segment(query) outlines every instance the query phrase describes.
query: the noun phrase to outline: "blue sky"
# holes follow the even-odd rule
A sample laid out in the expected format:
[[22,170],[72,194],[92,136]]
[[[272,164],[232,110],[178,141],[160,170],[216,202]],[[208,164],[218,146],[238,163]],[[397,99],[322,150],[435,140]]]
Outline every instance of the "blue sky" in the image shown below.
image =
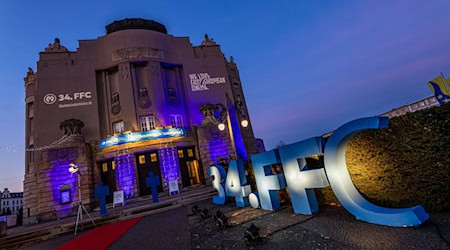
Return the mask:
[[[155,20],[164,24],[173,36],[189,36],[193,45],[199,45],[205,33],[219,43],[227,57],[232,55],[239,67],[255,135],[264,139],[268,149],[273,148],[280,140],[290,143],[322,134],[334,129],[352,119],[379,114],[432,94],[425,83],[442,72],[450,77],[450,34],[448,30],[450,22],[450,2],[438,0],[430,1],[412,1],[193,1],[94,1],[67,2],[63,1],[1,1],[0,6],[0,86],[0,116],[2,120],[0,131],[0,147],[24,148],[24,90],[23,79],[29,66],[36,68],[37,54],[58,36],[69,50],[76,50],[79,40],[96,38],[105,34],[104,26],[113,21],[128,17],[140,17]],[[20,152],[6,152],[2,150],[0,154],[0,188],[8,187],[14,191],[22,190],[24,167],[24,154]]]

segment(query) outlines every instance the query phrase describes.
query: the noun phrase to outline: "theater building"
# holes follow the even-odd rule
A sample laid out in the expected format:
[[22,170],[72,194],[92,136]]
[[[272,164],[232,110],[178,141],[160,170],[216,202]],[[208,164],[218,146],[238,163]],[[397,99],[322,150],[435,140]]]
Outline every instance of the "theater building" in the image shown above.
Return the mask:
[[[109,186],[110,194],[107,199],[112,202],[112,191],[123,190],[126,199],[147,195],[151,193],[145,182],[151,171],[161,179],[160,192],[173,193],[211,183],[206,168],[224,159],[247,159],[258,150],[245,100],[238,69],[232,57],[227,60],[218,44],[207,36],[199,46],[193,46],[188,37],[175,37],[167,33],[165,26],[153,21],[141,19],[125,19],[106,25],[106,35],[90,40],[80,40],[76,51],[69,51],[58,38],[40,53],[36,72],[30,67],[25,78],[26,104],[26,158],[23,207],[24,223],[31,223],[73,215],[78,203],[77,178],[81,178],[82,199],[85,205],[91,208],[97,205],[93,190],[99,180]],[[80,167],[81,177],[68,171],[70,162]]]

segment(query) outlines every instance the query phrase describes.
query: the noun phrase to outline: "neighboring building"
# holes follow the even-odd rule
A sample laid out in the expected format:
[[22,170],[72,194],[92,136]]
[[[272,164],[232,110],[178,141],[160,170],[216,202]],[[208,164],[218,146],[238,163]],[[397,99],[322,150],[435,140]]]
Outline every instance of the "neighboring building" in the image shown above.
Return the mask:
[[412,103],[403,106],[398,108],[396,108],[388,112],[382,114],[379,116],[383,116],[391,118],[400,116],[420,110],[426,109],[435,106],[439,106],[439,103],[435,96],[429,96],[429,97],[421,99]]
[[[389,118],[401,116],[406,114],[433,107],[434,106],[438,106],[440,105],[436,98],[437,97],[431,96],[424,98],[414,102],[392,110],[388,112],[382,114],[378,116],[382,116],[387,117]],[[331,131],[321,136],[325,138],[327,138],[332,135],[332,133],[335,131]]]
[[[107,198],[111,203],[113,191],[124,190],[126,199],[151,194],[145,182],[151,170],[161,179],[160,192],[174,191],[178,185],[181,192],[186,188],[211,183],[206,170],[219,159],[239,158],[246,159],[258,151],[241,83],[238,69],[232,57],[228,61],[217,43],[206,36],[200,46],[193,46],[188,37],[175,37],[168,34],[163,24],[143,19],[126,19],[112,23],[106,27],[107,34],[96,39],[79,41],[79,48],[75,51],[68,51],[58,39],[39,54],[36,73],[30,68],[25,78],[26,100],[26,143],[29,149],[26,155],[24,190],[24,223],[30,223],[74,214],[77,198],[77,175],[70,175],[67,170],[70,163],[77,163],[82,174],[81,185],[84,204],[90,207],[97,205],[92,193],[95,185],[100,181],[109,186],[110,194]],[[219,130],[218,124],[224,122],[223,131]]]
[[13,193],[9,192],[8,188],[5,188],[3,192],[0,192],[0,214],[10,214],[8,213],[14,214],[18,214],[23,205],[23,193],[21,192],[17,192]]

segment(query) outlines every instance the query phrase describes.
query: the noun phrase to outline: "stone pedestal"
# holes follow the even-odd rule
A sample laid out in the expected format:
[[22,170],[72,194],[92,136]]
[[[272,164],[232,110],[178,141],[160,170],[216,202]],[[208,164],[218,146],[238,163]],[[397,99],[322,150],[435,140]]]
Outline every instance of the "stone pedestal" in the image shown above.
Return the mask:
[[198,140],[198,145],[202,161],[205,179],[205,184],[210,185],[212,180],[212,178],[208,174],[208,168],[219,163],[221,159],[236,159],[235,150],[229,133],[227,129],[221,132],[215,124],[204,124],[198,128],[197,132]]
[[[89,145],[81,141],[65,142],[63,146],[59,146],[42,152],[42,163],[37,167],[36,184],[36,197],[37,205],[35,210],[32,215],[36,217],[37,221],[41,221],[52,220],[69,216],[76,214],[79,200],[78,189],[78,178],[81,178],[81,188],[83,203],[90,210],[90,204],[94,201],[92,191],[94,187],[94,183],[92,165]],[[72,174],[68,171],[70,162],[79,165],[81,176],[78,173]],[[61,198],[63,191],[70,193],[68,202]],[[24,215],[28,212],[24,210]]]

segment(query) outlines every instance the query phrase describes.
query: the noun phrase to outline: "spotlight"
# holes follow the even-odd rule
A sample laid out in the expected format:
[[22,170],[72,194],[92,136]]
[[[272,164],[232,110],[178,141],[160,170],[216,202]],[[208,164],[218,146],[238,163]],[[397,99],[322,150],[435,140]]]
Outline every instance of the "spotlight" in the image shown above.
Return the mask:
[[259,232],[261,229],[257,227],[252,223],[250,227],[247,229],[246,230],[244,234],[244,239],[247,245],[254,246],[264,243],[264,239],[266,238],[260,236],[259,233]]
[[206,209],[199,209],[201,217],[204,219],[208,218],[209,216],[210,218],[209,211],[209,210],[205,208]]
[[81,222],[81,227],[83,226],[82,222],[83,212],[84,211],[87,215],[95,227],[96,227],[96,225],[94,221],[90,215],[89,214],[83,203],[81,188],[81,179],[82,175],[79,171],[79,167],[76,163],[71,163],[69,164],[70,168],[68,169],[71,174],[73,174],[77,173],[78,175],[78,197],[79,203],[78,207],[77,216],[75,227],[75,231],[74,235],[76,235],[78,230],[79,223]]
[[192,208],[192,212],[195,214],[199,212],[200,209],[199,208],[197,205],[194,205]]
[[246,128],[247,127],[249,123],[247,119],[243,119],[241,122],[242,127]]
[[80,172],[78,172],[79,170],[79,166],[73,163],[71,163],[69,164],[70,168],[68,170],[71,174],[78,173]]
[[218,129],[221,131],[223,131],[225,128],[225,124],[223,123],[219,123],[218,125]]
[[217,227],[221,229],[223,229],[228,226],[228,219],[219,209],[213,216],[213,218]]

